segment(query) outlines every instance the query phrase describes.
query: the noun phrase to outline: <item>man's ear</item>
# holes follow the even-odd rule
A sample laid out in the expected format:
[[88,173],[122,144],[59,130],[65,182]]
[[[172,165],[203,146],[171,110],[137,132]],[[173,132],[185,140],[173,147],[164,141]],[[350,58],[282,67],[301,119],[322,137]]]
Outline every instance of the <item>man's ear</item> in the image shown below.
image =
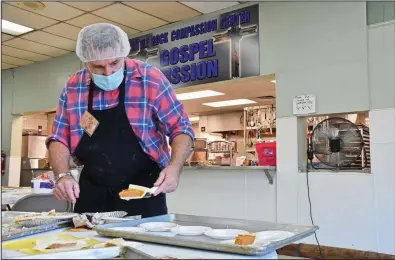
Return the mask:
[[84,67],[87,69],[90,74],[91,78],[93,75],[91,74],[93,74],[91,70],[88,65],[88,63],[83,63]]

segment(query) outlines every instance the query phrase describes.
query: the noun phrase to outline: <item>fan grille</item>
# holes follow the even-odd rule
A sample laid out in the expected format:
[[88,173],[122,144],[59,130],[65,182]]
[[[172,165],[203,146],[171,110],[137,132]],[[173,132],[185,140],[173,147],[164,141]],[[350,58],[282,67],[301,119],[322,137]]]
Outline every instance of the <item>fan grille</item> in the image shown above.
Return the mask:
[[311,137],[313,152],[317,159],[321,162],[329,166],[338,168],[348,166],[354,163],[361,155],[363,144],[363,138],[361,133],[357,126],[348,120],[341,118],[329,118],[319,123],[314,129]]

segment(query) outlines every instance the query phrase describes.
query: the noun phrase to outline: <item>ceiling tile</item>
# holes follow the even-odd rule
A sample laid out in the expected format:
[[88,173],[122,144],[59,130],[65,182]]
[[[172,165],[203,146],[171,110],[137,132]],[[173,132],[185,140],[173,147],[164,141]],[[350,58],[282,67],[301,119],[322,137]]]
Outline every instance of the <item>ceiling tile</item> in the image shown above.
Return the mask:
[[98,23],[110,23],[118,26],[124,30],[129,36],[138,32],[138,31],[128,27],[108,20],[91,14],[85,14],[85,15],[66,21],[67,23],[81,28],[91,24]]
[[13,38],[15,37],[4,33],[1,33],[2,40],[1,38],[2,42],[8,40],[12,39]]
[[52,57],[44,55],[43,55],[36,53],[31,52],[19,49],[13,48],[8,46],[2,45],[2,54],[5,54],[14,57],[16,57],[33,61],[40,61],[44,60],[49,59]]
[[51,25],[57,23],[57,21],[49,18],[44,17],[40,15],[35,14],[19,8],[5,3],[3,1],[2,6],[2,12],[3,16],[2,19],[19,24],[32,28],[36,29],[40,29]]
[[34,62],[18,58],[5,55],[2,55],[2,62],[6,63],[7,64],[15,65],[20,66],[33,63]]
[[63,4],[59,2],[54,1],[52,2],[42,2],[45,6],[45,8],[41,10],[36,10],[26,7],[22,5],[18,2],[7,2],[10,4],[28,11],[31,12],[54,19],[62,21],[65,20],[70,19],[77,16],[82,15],[84,12],[75,8]]
[[182,2],[183,4],[188,6],[200,12],[205,14],[213,12],[230,7],[236,5],[241,4],[238,2],[224,2],[220,1],[222,2]]
[[17,66],[9,64],[3,63],[2,64],[2,70],[13,68],[17,67]]
[[42,54],[49,56],[54,57],[62,55],[69,53],[69,51],[63,50],[53,47],[38,43],[30,41],[20,38],[15,38],[1,44],[8,46],[37,53]]
[[189,7],[178,2],[122,2],[125,4],[136,9],[155,16],[170,22],[174,22],[190,18],[196,16],[200,15],[201,13]]
[[167,24],[167,22],[136,10],[129,7],[120,3],[115,4],[96,11],[93,13],[99,16],[124,25],[133,27],[135,29],[143,31],[158,27]]
[[95,2],[61,2],[63,3],[88,12],[99,9],[103,7],[107,6],[114,3],[115,2],[104,2],[99,1]]
[[58,36],[44,32],[40,31],[33,31],[35,32],[28,33],[22,36],[21,37],[21,38],[39,43],[44,44],[62,49],[71,51],[75,51],[75,47],[76,43],[75,41],[71,40]]
[[82,29],[65,23],[60,23],[55,25],[54,25],[47,28],[43,29],[43,31],[68,38],[73,40],[77,40],[79,32]]

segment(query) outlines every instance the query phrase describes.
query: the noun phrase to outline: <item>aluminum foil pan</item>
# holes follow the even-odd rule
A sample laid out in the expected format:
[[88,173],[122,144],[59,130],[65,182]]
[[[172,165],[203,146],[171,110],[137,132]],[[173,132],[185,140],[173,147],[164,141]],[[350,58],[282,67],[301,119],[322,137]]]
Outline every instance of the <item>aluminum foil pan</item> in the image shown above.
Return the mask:
[[36,218],[38,219],[27,220],[19,221],[18,224],[23,227],[28,228],[40,226],[47,225],[54,225],[58,223],[60,221],[56,219],[44,219]]
[[93,213],[85,213],[85,215],[90,216],[96,215],[97,216],[101,218],[121,218],[125,217],[128,213],[124,211],[113,211],[115,212],[111,212]]

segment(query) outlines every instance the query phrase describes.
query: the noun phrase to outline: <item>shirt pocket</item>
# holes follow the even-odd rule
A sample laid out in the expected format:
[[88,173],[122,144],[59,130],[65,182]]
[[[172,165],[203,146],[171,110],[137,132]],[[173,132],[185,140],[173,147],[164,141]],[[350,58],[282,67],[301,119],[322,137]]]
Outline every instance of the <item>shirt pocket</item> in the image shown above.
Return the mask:
[[127,116],[131,125],[136,128],[140,130],[147,129],[152,129],[155,125],[153,118],[153,114],[152,105],[149,99],[144,97],[127,97],[125,100],[125,105]]

